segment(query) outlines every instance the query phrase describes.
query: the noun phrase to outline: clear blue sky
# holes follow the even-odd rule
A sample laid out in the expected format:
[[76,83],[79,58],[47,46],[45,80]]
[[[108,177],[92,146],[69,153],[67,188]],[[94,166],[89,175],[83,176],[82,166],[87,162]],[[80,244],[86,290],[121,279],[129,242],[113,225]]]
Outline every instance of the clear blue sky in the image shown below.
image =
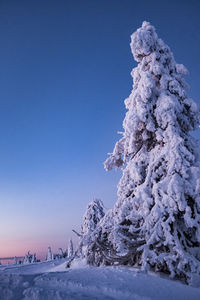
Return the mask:
[[[90,0],[25,1],[0,0],[0,153],[0,192],[1,214],[0,237],[0,256],[11,255],[22,255],[28,250],[39,253],[45,252],[50,244],[55,252],[59,246],[65,247],[72,228],[79,229],[86,204],[95,197],[102,198],[106,207],[111,207],[116,200],[116,186],[121,173],[103,171],[103,162],[112,150],[115,142],[118,138],[117,131],[122,129],[122,122],[125,112],[123,100],[130,94],[132,86],[131,69],[136,66],[129,47],[130,36],[141,24],[143,20],[149,21],[156,27],[158,35],[169,45],[178,63],[183,63],[190,71],[187,81],[191,87],[189,95],[200,104],[199,84],[200,80],[199,61],[200,37],[200,0],[153,1],[115,0],[102,1]],[[199,130],[195,136],[199,138]]]

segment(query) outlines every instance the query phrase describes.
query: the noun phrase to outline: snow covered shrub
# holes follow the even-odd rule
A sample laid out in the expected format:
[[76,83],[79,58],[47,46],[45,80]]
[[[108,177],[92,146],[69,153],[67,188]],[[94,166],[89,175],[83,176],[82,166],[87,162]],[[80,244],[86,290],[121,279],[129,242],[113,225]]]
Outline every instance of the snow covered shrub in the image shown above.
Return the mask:
[[98,265],[100,261],[109,264],[119,263],[140,266],[144,269],[148,268],[167,273],[173,278],[179,278],[191,284],[200,273],[200,169],[199,150],[196,140],[188,133],[200,124],[200,111],[194,101],[186,95],[187,85],[183,77],[188,73],[184,66],[175,62],[173,55],[169,48],[162,40],[158,38],[154,27],[147,22],[143,22],[142,26],[131,37],[131,48],[134,58],[138,62],[138,66],[134,68],[131,74],[133,78],[133,89],[130,95],[125,101],[127,111],[123,124],[124,131],[121,138],[116,144],[113,152],[105,162],[106,170],[122,167],[122,177],[118,185],[118,200],[113,209],[106,214],[92,234],[93,246],[92,250],[98,253],[98,262],[93,254],[93,263]]
[[[37,262],[36,255],[37,254],[30,254],[30,251],[27,251],[29,252],[25,255],[23,263],[26,264],[33,263]],[[17,264],[17,258],[15,257],[14,263]]]

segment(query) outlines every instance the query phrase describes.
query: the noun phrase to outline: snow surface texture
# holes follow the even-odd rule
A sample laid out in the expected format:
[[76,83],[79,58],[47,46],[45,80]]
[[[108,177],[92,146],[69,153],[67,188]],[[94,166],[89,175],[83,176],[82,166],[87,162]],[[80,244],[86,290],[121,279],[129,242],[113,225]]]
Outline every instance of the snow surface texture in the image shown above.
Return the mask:
[[200,110],[192,99],[186,95],[187,85],[183,77],[188,73],[184,66],[175,62],[173,55],[169,48],[157,35],[154,27],[147,22],[143,22],[142,26],[131,37],[131,48],[134,58],[139,64],[132,72],[133,82],[133,89],[130,95],[125,101],[127,112],[123,124],[122,138],[116,144],[114,150],[105,163],[106,170],[122,167],[123,174],[118,186],[118,200],[114,208],[104,216],[89,237],[85,234],[84,239],[88,238],[89,256],[85,256],[92,265],[111,264],[140,266],[145,270],[151,269],[169,274],[171,278],[178,278],[191,285],[200,285],[200,171],[199,148],[195,139],[190,136],[189,132],[197,127],[200,123]]
[[[200,289],[190,287],[174,281],[158,277],[151,274],[146,274],[135,269],[124,267],[103,267],[97,268],[93,267],[81,268],[76,268],[78,264],[74,262],[76,267],[68,270],[65,269],[66,262],[60,261],[55,262],[47,262],[16,266],[0,266],[0,300],[59,300],[64,299],[71,300],[90,299],[101,300],[105,299],[128,300],[185,300],[191,299],[196,300],[200,300]],[[54,263],[59,265],[53,267]],[[42,273],[45,269],[47,273]]]

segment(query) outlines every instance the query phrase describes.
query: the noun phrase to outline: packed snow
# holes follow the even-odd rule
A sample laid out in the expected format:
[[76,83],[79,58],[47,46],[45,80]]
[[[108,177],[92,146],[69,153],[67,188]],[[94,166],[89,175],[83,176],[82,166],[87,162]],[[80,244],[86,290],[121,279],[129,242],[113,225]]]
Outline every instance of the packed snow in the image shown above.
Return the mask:
[[179,299],[186,300],[191,299],[195,300],[200,299],[200,289],[187,286],[179,282],[159,277],[152,274],[148,274],[143,272],[138,269],[134,269],[129,267],[91,267],[87,266],[81,261],[73,261],[71,269],[66,269],[66,259],[48,261],[26,265],[14,265],[0,266],[0,300],[57,300],[66,299],[70,300],[91,299],[95,299],[138,300],[168,300]]

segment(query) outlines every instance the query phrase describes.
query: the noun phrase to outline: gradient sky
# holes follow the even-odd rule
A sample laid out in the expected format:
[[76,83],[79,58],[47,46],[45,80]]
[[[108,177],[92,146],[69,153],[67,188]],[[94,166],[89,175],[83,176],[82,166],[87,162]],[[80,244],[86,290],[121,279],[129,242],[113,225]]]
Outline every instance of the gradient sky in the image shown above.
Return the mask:
[[[122,122],[125,114],[124,99],[130,94],[132,86],[131,69],[136,66],[130,50],[130,36],[141,24],[143,20],[149,21],[156,27],[158,35],[169,45],[178,63],[183,63],[191,73],[186,79],[191,88],[189,95],[200,104],[199,84],[200,80],[199,61],[200,37],[200,0],[187,0],[160,1],[110,0],[105,1],[73,0],[42,1],[0,0],[0,152],[0,201],[1,205],[0,228],[0,257],[10,255],[24,255],[27,250],[43,255],[50,244],[56,253],[58,247],[66,247],[72,228],[79,229],[86,204],[96,197],[102,199],[108,208],[112,206],[116,200],[116,186],[121,174],[116,172],[104,172],[103,163],[118,137],[117,132],[122,130]],[[200,135],[198,130],[195,135],[198,139]]]

